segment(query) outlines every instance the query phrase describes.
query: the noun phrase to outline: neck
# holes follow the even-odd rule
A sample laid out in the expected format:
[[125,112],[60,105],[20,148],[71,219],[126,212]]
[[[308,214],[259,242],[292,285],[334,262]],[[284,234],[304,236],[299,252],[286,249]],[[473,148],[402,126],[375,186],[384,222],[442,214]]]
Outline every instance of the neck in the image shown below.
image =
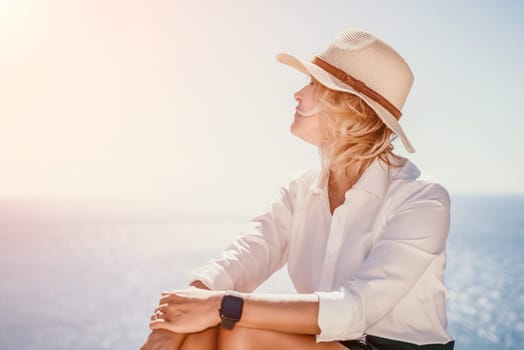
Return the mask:
[[374,159],[368,159],[360,161],[352,160],[350,164],[346,163],[343,168],[342,168],[336,164],[330,164],[334,167],[329,167],[329,179],[328,184],[330,191],[334,196],[339,197],[344,197],[344,194],[351,188],[352,188],[362,175],[366,169]]
[[328,184],[330,192],[335,196],[341,198],[343,198],[345,193],[356,183],[356,180],[352,180],[346,177],[342,178],[337,178],[333,175],[336,173],[331,170],[330,171]]

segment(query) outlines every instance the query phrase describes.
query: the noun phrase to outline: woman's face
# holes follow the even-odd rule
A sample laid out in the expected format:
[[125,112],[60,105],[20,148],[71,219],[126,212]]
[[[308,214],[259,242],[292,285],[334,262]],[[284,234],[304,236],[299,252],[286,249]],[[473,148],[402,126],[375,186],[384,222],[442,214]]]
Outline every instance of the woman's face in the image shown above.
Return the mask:
[[317,105],[317,101],[314,92],[315,84],[320,84],[312,78],[310,82],[301,89],[294,93],[295,100],[298,102],[295,113],[294,120],[290,128],[291,133],[307,142],[318,146],[320,142],[319,114],[315,113],[311,115],[304,116],[303,113],[307,114],[313,110]]

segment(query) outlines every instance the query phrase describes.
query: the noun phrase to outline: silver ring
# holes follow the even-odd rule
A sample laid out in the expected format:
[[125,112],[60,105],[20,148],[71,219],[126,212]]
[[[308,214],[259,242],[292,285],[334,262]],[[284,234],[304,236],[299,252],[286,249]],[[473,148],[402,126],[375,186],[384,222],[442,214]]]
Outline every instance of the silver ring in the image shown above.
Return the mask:
[[161,314],[161,311],[159,310],[157,310],[154,315],[155,315],[155,319],[156,319],[160,318]]

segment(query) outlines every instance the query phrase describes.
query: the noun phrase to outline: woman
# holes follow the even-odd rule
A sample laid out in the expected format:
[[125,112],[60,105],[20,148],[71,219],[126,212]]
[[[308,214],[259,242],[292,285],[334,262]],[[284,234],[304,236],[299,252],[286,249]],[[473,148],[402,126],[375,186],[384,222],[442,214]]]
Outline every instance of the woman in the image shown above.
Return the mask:
[[[309,63],[287,54],[277,55],[278,60],[310,76],[312,80],[295,94],[297,107],[291,133],[318,147],[321,157],[320,170],[310,169],[295,173],[264,212],[252,219],[220,258],[193,272],[191,288],[164,293],[150,323],[153,331],[142,349],[373,349],[453,349],[454,340],[446,331],[446,288],[443,282],[450,214],[450,199],[447,190],[440,184],[422,176],[420,170],[410,161],[393,153],[392,139],[399,137],[408,151],[413,153],[414,149],[398,122],[413,80],[413,75],[408,65],[397,52],[381,40],[366,31],[349,29],[343,32]],[[251,294],[253,290],[287,262],[290,277],[298,294]]]

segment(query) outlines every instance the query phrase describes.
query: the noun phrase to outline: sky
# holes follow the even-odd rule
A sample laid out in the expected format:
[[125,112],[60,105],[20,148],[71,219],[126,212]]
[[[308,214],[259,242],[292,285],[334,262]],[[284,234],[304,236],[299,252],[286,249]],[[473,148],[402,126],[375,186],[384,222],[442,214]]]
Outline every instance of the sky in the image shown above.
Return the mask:
[[406,157],[445,186],[451,194],[524,194],[523,114],[521,104],[524,52],[524,3],[517,1],[296,1],[96,0],[60,1],[0,0],[0,198],[81,198],[116,199],[174,209],[244,211],[261,209],[288,180],[290,175],[302,169],[319,166],[320,158],[317,149],[292,135],[290,129],[296,104],[292,95],[308,81],[307,76],[277,62],[274,56],[283,51],[307,60],[325,48],[334,37],[347,28],[359,28],[371,32],[395,48],[409,64],[416,78],[399,121],[418,152],[407,154],[399,140],[394,141],[395,152]]

